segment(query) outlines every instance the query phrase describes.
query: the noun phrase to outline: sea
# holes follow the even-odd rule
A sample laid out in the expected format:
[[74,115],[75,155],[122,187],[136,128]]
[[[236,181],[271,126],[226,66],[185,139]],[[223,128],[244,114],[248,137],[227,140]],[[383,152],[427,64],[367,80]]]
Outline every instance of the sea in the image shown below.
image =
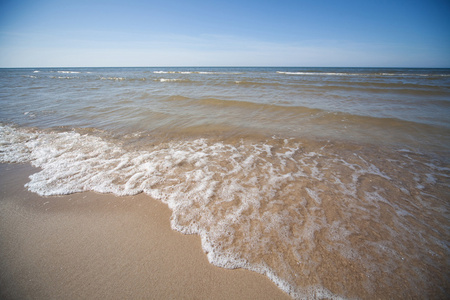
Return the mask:
[[143,193],[168,205],[172,212],[171,225],[174,230],[200,236],[203,249],[211,264],[229,269],[244,268],[265,275],[294,299],[446,299],[450,293],[449,252],[450,240],[450,69],[391,68],[217,67],[145,67],[141,68],[40,68],[0,69],[0,163],[29,163],[38,168],[26,185],[27,189],[42,196],[60,195],[90,191],[121,196]]

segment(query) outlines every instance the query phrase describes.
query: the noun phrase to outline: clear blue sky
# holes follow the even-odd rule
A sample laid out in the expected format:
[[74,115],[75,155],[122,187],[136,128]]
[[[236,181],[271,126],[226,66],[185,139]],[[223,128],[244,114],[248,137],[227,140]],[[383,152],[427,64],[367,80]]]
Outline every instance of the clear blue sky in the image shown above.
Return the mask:
[[450,0],[299,0],[295,1],[277,0],[124,0],[120,1],[68,0],[0,0],[0,67],[105,66],[329,66],[450,67]]

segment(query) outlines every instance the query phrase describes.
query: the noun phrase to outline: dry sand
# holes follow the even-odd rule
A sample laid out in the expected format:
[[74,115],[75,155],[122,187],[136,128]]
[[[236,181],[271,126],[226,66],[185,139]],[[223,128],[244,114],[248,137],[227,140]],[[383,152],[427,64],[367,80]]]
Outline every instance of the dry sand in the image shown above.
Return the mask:
[[26,190],[24,186],[34,169],[28,165],[14,165],[0,164],[0,299],[291,299],[264,276],[243,269],[229,270],[210,265],[202,250],[199,237],[179,234],[170,228],[170,211],[167,206],[143,194],[131,197],[121,197],[92,193],[83,193],[57,197],[41,197]]

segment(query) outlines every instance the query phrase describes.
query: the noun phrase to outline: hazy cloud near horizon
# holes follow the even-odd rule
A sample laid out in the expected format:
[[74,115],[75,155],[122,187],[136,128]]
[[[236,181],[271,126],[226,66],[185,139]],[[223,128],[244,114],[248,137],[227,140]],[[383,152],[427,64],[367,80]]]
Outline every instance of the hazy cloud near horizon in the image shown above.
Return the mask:
[[382,1],[375,3],[362,3],[358,1],[345,1],[337,5],[335,1],[323,1],[313,4],[308,1],[230,1],[226,3],[216,1],[173,1],[162,3],[155,1],[57,1],[19,1],[3,1],[0,6],[0,67],[113,66],[344,66],[403,67],[450,67],[450,22],[447,17],[450,10],[450,5],[445,1]]

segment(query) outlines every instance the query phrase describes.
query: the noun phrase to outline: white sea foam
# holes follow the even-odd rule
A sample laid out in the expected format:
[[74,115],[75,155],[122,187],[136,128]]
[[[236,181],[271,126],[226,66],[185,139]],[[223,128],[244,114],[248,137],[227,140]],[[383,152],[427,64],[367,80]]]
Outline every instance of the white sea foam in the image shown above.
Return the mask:
[[220,72],[204,71],[195,72],[198,74],[211,75],[209,74],[216,75],[240,75],[244,73],[240,72]]
[[160,79],[155,79],[155,81],[166,82],[173,82],[180,81],[184,81],[183,79],[169,78],[158,78]]
[[351,73],[333,72],[291,72],[277,71],[276,73],[280,74],[291,75],[303,75],[322,76],[349,76],[362,75],[366,75],[364,74]]
[[227,72],[207,71],[164,71],[160,70],[162,71],[153,71],[154,74],[186,74],[184,75],[191,74],[210,75],[235,75],[244,74],[241,72]]
[[[389,174],[361,154],[342,157],[324,147],[305,152],[300,142],[276,139],[257,143],[242,142],[235,144],[211,142],[206,139],[174,141],[135,151],[126,151],[120,146],[91,135],[84,135],[74,132],[39,132],[0,126],[0,163],[29,162],[42,169],[31,176],[26,188],[41,195],[56,195],[87,191],[131,195],[143,192],[166,203],[172,211],[171,227],[186,234],[200,234],[203,248],[212,264],[228,268],[246,268],[266,275],[282,289],[295,298],[339,298],[317,282],[305,284],[334,259],[340,259],[353,266],[354,270],[338,269],[333,276],[351,276],[355,272],[384,272],[389,280],[396,280],[390,275],[397,265],[397,260],[411,252],[409,259],[423,246],[430,247],[434,242],[427,237],[423,228],[416,229],[403,216],[414,215],[414,207],[408,202],[392,203],[385,194],[398,189],[402,198],[418,194],[418,190],[410,191],[400,184],[404,175]],[[395,227],[379,221],[377,230],[382,237],[383,249],[376,243],[359,238],[357,243],[352,242],[352,237],[370,233],[372,228],[358,227],[368,220],[380,221],[388,206],[397,212],[390,217]],[[438,183],[437,175],[429,169],[419,180],[425,188]],[[327,256],[316,257],[323,247],[335,255],[328,260]],[[361,285],[370,288],[374,283],[370,277],[361,278]],[[426,195],[422,195],[420,209],[427,208]],[[380,261],[374,257],[389,255],[390,260]],[[406,247],[411,241],[418,246]],[[291,252],[296,261],[291,262]]]
[[81,72],[75,71],[57,71],[57,73],[70,74],[78,74]]
[[120,77],[100,77],[101,80],[106,80],[121,81],[126,80],[126,78]]
[[362,73],[340,72],[315,72],[311,71],[307,72],[303,72],[299,71],[300,72],[282,71],[275,71],[279,74],[292,75],[315,76],[354,76],[371,77],[375,76],[376,77],[384,76],[389,77],[449,77],[449,74],[431,74],[409,73],[385,73],[387,72],[379,73]]
[[191,74],[195,72],[187,71],[155,71],[152,73],[157,74]]

